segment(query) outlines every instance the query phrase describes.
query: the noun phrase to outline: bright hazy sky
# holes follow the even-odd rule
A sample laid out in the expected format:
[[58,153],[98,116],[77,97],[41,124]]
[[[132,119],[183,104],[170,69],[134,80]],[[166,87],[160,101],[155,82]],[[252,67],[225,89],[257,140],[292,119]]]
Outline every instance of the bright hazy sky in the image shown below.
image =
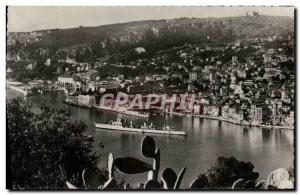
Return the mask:
[[200,18],[207,17],[217,17],[240,16],[245,15],[247,11],[258,11],[262,15],[290,16],[290,18],[294,16],[294,7],[207,7],[177,6],[166,7],[162,6],[146,7],[148,6],[133,6],[129,7],[121,6],[110,7],[92,6],[88,7],[84,6],[8,6],[8,22],[7,26],[9,32],[21,32],[39,30],[43,29],[68,28],[77,27],[81,25],[84,26],[97,26],[107,24],[119,23],[133,21],[155,19],[170,19],[184,17],[196,17]]

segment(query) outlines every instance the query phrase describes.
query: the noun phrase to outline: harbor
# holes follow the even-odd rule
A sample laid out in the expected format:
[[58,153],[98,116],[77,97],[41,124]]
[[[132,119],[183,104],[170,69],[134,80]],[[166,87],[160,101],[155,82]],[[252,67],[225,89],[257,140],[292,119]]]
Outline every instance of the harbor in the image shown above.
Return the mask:
[[6,188],[10,190],[147,190],[232,190],[255,191],[296,190],[296,130],[297,85],[296,65],[295,6],[166,6],[39,6],[12,6],[6,6],[6,59],[5,63],[6,105]]
[[15,82],[7,81],[6,86],[7,88],[16,92],[22,95],[22,96],[26,96],[25,97],[32,94],[32,93],[31,89],[27,86],[26,87],[23,83],[19,82]]
[[[174,170],[179,171],[183,166],[194,167],[187,169],[186,178],[195,177],[194,169],[200,170],[207,170],[215,160],[215,156],[224,156],[228,157],[234,155],[238,158],[244,161],[251,161],[255,166],[255,170],[260,173],[260,178],[266,178],[271,171],[278,167],[288,167],[293,163],[294,143],[293,131],[289,131],[280,129],[271,129],[256,127],[252,127],[237,125],[222,121],[212,120],[196,117],[190,117],[171,115],[150,115],[149,118],[145,118],[126,116],[129,120],[133,120],[135,124],[143,125],[145,121],[151,122],[156,126],[170,125],[178,129],[187,131],[188,136],[164,136],[156,134],[150,135],[154,137],[159,147],[163,149],[164,153],[167,158],[162,159],[161,169],[171,166]],[[94,109],[87,109],[82,107],[72,106],[63,103],[65,96],[62,94],[38,94],[38,95],[26,97],[26,101],[32,103],[34,111],[39,111],[38,106],[44,103],[52,107],[71,110],[71,120],[84,120],[88,126],[88,133],[94,137],[94,150],[104,156],[112,152],[117,156],[132,155],[138,154],[140,149],[140,143],[145,134],[134,132],[128,132],[104,130],[96,130],[94,122],[99,123],[105,123],[111,120],[116,120],[118,113],[112,112],[98,111]],[[128,181],[137,184],[139,180],[144,178],[144,173],[137,177],[126,176]],[[20,94],[7,89],[7,98],[20,97]],[[102,158],[99,162],[99,166],[106,166],[106,161]],[[184,186],[187,186],[192,181],[184,180]],[[103,144],[104,148],[100,148],[99,143]],[[186,161],[181,161],[182,158],[190,159]]]

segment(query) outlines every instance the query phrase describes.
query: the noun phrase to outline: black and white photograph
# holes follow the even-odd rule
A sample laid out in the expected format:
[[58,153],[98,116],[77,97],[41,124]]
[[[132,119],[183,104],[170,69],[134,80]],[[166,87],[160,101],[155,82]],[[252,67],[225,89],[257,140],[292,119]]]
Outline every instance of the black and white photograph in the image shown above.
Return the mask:
[[14,191],[43,190],[142,191],[182,191],[292,191],[296,190],[296,59],[295,32],[296,10],[294,6],[86,6],[33,6],[6,5],[6,59],[5,63],[6,135],[6,188]]

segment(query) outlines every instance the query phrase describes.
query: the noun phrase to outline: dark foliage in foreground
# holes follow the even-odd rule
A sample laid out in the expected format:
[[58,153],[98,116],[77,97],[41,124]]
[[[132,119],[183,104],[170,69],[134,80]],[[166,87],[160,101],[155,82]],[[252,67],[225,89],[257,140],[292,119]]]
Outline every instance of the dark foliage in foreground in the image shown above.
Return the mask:
[[215,165],[210,168],[207,172],[207,176],[210,186],[214,188],[227,187],[232,186],[235,181],[239,179],[252,180],[256,181],[255,180],[259,177],[259,173],[255,172],[253,172],[254,166],[251,162],[246,162],[240,161],[233,157],[227,158],[223,157],[219,157],[216,162]]
[[[72,122],[69,118],[70,114],[69,111],[52,109],[46,106],[41,106],[38,114],[31,111],[31,106],[16,99],[14,99],[7,103],[6,118],[7,131],[8,137],[7,141],[9,147],[7,151],[9,155],[8,164],[8,174],[11,178],[7,181],[9,189],[43,189],[66,188],[65,183],[66,180],[70,180],[82,187],[81,178],[81,173],[85,167],[95,167],[97,157],[92,151],[92,140],[89,140],[84,133],[86,126],[83,122]],[[106,180],[107,174],[102,172],[102,179]]]

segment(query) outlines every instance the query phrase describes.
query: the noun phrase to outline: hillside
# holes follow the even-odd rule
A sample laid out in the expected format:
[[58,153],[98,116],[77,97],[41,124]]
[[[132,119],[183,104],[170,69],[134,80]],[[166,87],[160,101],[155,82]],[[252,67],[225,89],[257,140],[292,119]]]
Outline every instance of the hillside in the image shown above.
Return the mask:
[[74,55],[79,51],[84,55],[100,57],[108,53],[119,53],[123,54],[135,47],[139,46],[144,47],[148,52],[153,52],[175,46],[181,45],[185,43],[204,43],[209,42],[222,43],[238,39],[271,36],[277,34],[294,34],[294,23],[293,18],[276,16],[245,16],[241,17],[211,18],[184,18],[168,20],[156,20],[140,21],[92,27],[82,27],[66,29],[55,29],[51,30],[37,31],[43,35],[39,37],[39,41],[28,45],[26,50],[30,52],[38,48],[42,48],[50,51],[49,54],[60,54],[67,51],[69,55],[71,50],[77,50]]

